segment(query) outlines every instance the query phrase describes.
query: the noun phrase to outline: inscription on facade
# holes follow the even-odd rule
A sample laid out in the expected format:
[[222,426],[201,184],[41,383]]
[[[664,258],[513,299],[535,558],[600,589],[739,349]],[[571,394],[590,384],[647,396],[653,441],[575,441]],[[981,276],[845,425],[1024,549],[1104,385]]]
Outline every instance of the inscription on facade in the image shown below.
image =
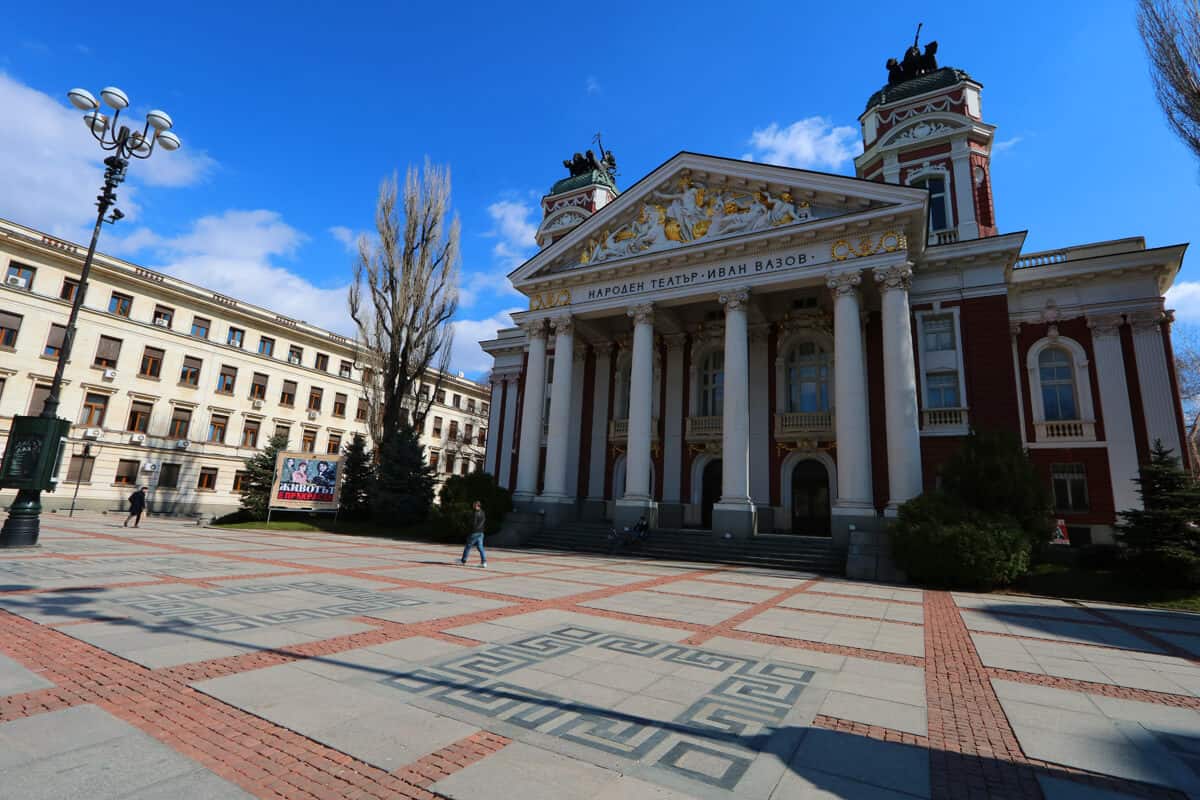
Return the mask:
[[730,280],[742,280],[749,277],[808,266],[816,260],[811,252],[794,251],[778,255],[748,259],[741,261],[650,276],[575,291],[574,302],[585,302],[658,291],[698,284],[719,283]]

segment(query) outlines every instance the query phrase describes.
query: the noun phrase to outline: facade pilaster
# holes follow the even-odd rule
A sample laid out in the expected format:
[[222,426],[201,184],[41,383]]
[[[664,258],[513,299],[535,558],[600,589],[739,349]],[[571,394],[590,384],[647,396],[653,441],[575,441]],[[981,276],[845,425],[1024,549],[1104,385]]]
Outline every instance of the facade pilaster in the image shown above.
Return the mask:
[[729,532],[741,537],[752,534],[756,531],[755,508],[749,492],[749,451],[750,435],[748,317],[749,290],[742,289],[720,295],[720,301],[725,309],[724,370],[722,437],[722,496],[713,509],[713,529],[715,533]]
[[1088,325],[1092,335],[1095,369],[1103,418],[1114,504],[1116,511],[1142,507],[1134,482],[1139,476],[1137,450],[1120,336],[1120,330],[1125,321],[1120,314],[1088,316]]
[[881,294],[884,370],[885,410],[889,491],[888,513],[893,515],[898,506],[922,492],[921,446],[918,413],[916,373],[911,330],[911,316],[908,295],[912,272],[908,264],[873,270]]
[[859,289],[862,275],[854,272],[827,276],[827,286],[834,296],[834,349],[835,419],[838,489],[832,513],[839,516],[874,516],[870,475],[869,424],[866,388],[866,370]]
[[957,228],[960,240],[971,240],[979,238],[979,228],[975,212],[973,184],[969,149],[966,137],[953,140],[951,147],[951,156],[955,201],[958,223]]
[[539,499],[545,502],[562,503],[574,500],[567,492],[568,478],[568,465],[575,355],[573,319],[567,314],[550,319],[550,324],[555,336],[555,354],[552,380],[547,437],[545,474],[543,480],[543,491]]
[[656,508],[651,491],[651,443],[653,404],[654,338],[654,314],[652,304],[643,304],[628,309],[627,314],[634,320],[631,367],[626,465],[626,485],[623,497],[617,501],[617,524],[631,524],[645,512],[651,525],[655,523],[654,514]]
[[500,441],[499,468],[497,479],[500,485],[512,491],[514,487],[510,485],[510,480],[517,416],[517,400],[519,392],[519,375],[510,375],[505,378],[505,387],[502,417],[502,429]]
[[514,500],[520,502],[530,501],[537,495],[546,380],[545,372],[546,360],[546,331],[543,320],[521,325],[528,339],[528,354],[526,368],[524,395],[521,413],[521,428],[518,455],[517,483]]
[[[1127,315],[1132,329],[1132,335],[1149,444],[1152,449],[1157,439],[1179,459],[1181,451],[1177,414],[1178,399],[1172,389],[1162,328],[1167,321],[1166,314],[1160,311],[1146,311]],[[1107,427],[1107,414],[1104,421]]]

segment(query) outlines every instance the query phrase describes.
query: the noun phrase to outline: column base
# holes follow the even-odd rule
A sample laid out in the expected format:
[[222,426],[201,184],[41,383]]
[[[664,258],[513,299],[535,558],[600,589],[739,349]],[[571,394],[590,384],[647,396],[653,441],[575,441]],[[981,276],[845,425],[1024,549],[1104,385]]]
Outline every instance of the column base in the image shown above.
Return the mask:
[[730,534],[730,538],[736,538],[740,539],[752,536],[757,532],[757,510],[752,502],[719,502],[713,505],[712,514],[712,532],[715,537],[726,538],[726,534]]
[[895,566],[892,556],[890,523],[878,521],[871,529],[858,529],[850,532],[847,553],[846,574],[848,578],[899,583],[906,583],[906,576]]
[[615,507],[613,517],[614,526],[619,530],[624,527],[633,527],[644,514],[650,528],[658,527],[658,503],[649,498],[635,498],[625,497],[615,501]]
[[534,498],[531,504],[543,513],[543,525],[547,527],[554,527],[567,522],[575,521],[577,517],[576,498],[569,496],[541,495]]
[[590,497],[583,500],[580,512],[580,519],[589,522],[603,522],[607,517],[607,502],[602,498],[596,498]]
[[671,529],[679,529],[684,527],[685,507],[683,504],[674,502],[669,503],[664,502],[659,504],[658,513],[658,522],[657,527]]
[[831,534],[834,544],[840,548],[848,548],[853,531],[876,530],[881,527],[881,521],[873,505],[868,501],[847,501],[836,504],[831,510]]
[[513,493],[513,500],[514,506],[521,510],[531,510],[530,506],[537,497],[536,493],[527,491],[518,491]]

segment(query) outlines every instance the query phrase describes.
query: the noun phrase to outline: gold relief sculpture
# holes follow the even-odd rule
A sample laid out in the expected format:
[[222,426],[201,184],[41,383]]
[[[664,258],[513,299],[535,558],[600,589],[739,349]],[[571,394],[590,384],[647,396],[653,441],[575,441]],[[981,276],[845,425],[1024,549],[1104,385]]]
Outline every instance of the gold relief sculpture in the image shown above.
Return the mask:
[[882,234],[876,239],[869,235],[861,237],[856,244],[846,239],[840,239],[831,246],[831,258],[835,261],[843,261],[853,257],[865,257],[873,254],[885,252],[894,252],[907,246],[906,238],[903,233],[889,231]]
[[534,311],[568,305],[572,302],[569,289],[562,289],[557,292],[550,291],[537,294],[530,296],[530,311]]

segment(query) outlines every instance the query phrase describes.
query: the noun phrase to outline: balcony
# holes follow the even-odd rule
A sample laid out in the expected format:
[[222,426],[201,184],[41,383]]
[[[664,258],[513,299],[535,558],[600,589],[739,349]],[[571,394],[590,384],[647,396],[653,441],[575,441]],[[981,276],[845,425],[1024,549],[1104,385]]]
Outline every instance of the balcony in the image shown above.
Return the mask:
[[718,441],[722,440],[723,422],[723,416],[701,416],[699,417],[688,417],[686,427],[686,438],[688,442]]
[[798,412],[776,413],[774,423],[774,430],[775,438],[779,440],[800,439],[824,439],[833,438],[835,434],[834,412],[830,411],[822,412]]
[[1070,420],[1052,421],[1035,422],[1035,429],[1037,442],[1046,442],[1095,441],[1095,421]]
[[948,230],[938,231],[932,232],[933,244],[940,245],[956,243],[959,238],[957,229],[950,229]]
[[921,429],[923,433],[936,434],[965,435],[969,428],[969,417],[968,410],[964,408],[934,408],[921,410]]
[[[614,419],[609,421],[609,430],[608,437],[610,442],[625,442],[628,438],[628,433],[629,419]],[[651,441],[658,441],[658,418],[653,418],[651,422]]]

